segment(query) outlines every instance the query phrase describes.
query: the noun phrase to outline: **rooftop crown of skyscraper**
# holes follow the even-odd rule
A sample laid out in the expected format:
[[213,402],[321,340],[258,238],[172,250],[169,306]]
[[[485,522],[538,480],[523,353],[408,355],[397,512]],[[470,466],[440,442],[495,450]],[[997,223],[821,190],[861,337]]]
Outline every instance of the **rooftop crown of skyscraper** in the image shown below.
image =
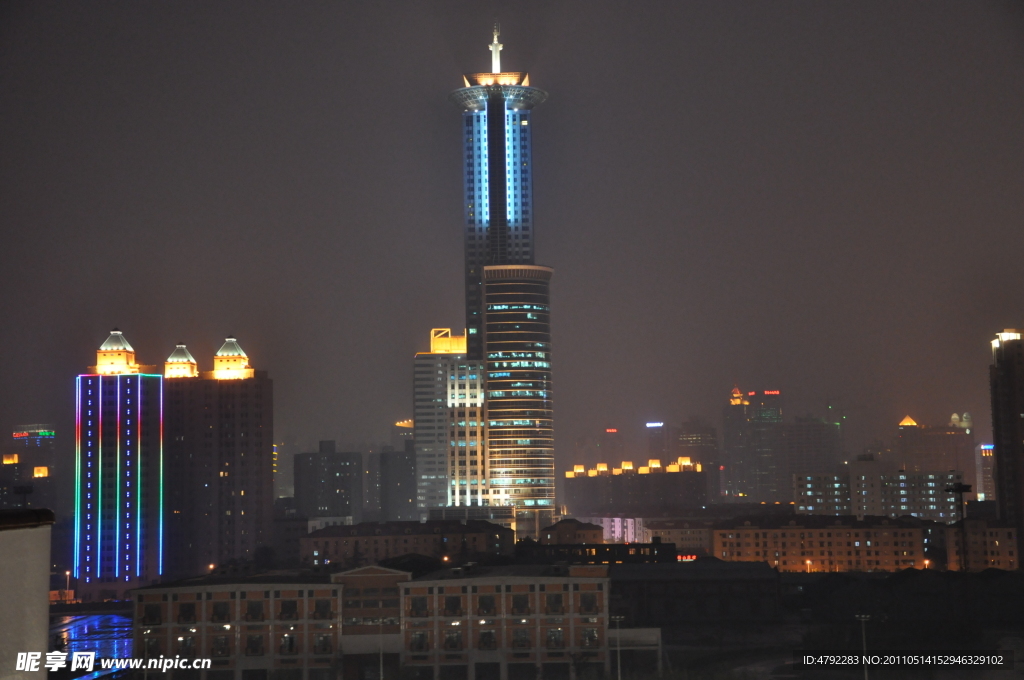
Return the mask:
[[213,377],[219,380],[242,379],[251,378],[255,375],[249,363],[247,356],[238,343],[236,338],[228,336],[214,357],[214,366]]
[[104,375],[131,374],[139,372],[139,366],[136,361],[135,351],[119,329],[114,328],[107,339],[101,345],[97,352],[97,363],[94,372]]
[[198,372],[197,362],[188,350],[185,344],[177,344],[175,349],[165,362],[165,369],[164,374],[165,378],[179,378],[198,377]]

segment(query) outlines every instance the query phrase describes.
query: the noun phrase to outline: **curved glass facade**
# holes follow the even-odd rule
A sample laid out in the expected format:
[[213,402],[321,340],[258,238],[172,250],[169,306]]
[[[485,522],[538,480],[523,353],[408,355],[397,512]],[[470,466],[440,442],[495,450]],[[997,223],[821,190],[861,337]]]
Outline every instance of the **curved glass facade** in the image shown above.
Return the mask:
[[[554,510],[555,485],[549,289],[553,269],[534,265],[503,265],[484,267],[485,345],[487,428],[491,499],[493,504],[514,504],[531,524],[546,526]],[[528,534],[531,528],[528,524],[524,528]]]

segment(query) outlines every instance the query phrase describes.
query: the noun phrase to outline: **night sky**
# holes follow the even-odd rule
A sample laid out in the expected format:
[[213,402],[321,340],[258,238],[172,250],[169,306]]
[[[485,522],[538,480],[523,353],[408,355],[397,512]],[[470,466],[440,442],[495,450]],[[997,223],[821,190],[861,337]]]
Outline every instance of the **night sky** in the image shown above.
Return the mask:
[[848,415],[850,450],[891,434],[905,413],[926,424],[944,424],[954,411],[974,414],[982,438],[989,437],[988,342],[1002,328],[1024,326],[1020,264],[1024,241],[1024,12],[1016,2],[244,2],[6,2],[0,15],[0,426],[52,421],[70,435],[74,381],[114,325],[123,330],[143,363],[162,363],[178,341],[187,343],[205,371],[226,334],[236,334],[254,366],[275,379],[276,439],[302,449],[325,437],[346,443],[387,442],[391,423],[412,415],[412,355],[427,348],[430,327],[464,327],[460,114],[446,98],[465,72],[488,70],[491,23],[501,18],[504,69],[524,71],[551,96],[534,114],[537,263],[552,266],[555,403],[560,466],[569,465],[575,440],[613,426],[639,433],[644,422],[701,415],[718,424],[730,388],[783,390],[788,418],[838,406]]

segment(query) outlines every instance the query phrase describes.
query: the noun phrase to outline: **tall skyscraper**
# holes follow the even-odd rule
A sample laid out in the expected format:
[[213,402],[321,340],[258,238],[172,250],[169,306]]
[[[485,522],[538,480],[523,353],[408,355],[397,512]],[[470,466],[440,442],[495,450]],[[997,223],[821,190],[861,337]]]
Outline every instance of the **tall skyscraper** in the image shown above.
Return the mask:
[[531,134],[531,110],[547,98],[547,92],[530,86],[528,73],[502,71],[500,61],[501,46],[496,27],[491,45],[492,65],[491,72],[464,74],[464,87],[452,93],[451,98],[463,111],[465,173],[466,265],[467,360],[485,360],[485,406],[487,417],[487,456],[490,466],[490,504],[513,504],[517,509],[517,527],[527,536],[552,522],[555,502],[549,306],[550,268],[534,265],[534,239]]
[[996,335],[991,344],[993,356],[990,375],[993,440],[995,461],[996,500],[1000,519],[1016,527],[1019,535],[1024,529],[1024,419],[1020,418],[1024,410],[1024,346],[1020,330],[1008,329]]
[[134,350],[119,330],[115,329],[97,351],[97,364],[76,380],[76,419],[75,554],[73,571],[79,583],[79,593],[83,600],[123,599],[130,589],[155,583],[164,571],[165,547],[164,535],[165,473],[163,440],[163,378],[151,367],[137,364]]
[[273,543],[273,383],[265,371],[255,370],[235,338],[229,337],[213,356],[213,371],[200,371],[196,361],[183,343],[178,345],[164,364],[166,403],[166,442],[168,469],[168,575],[176,578],[196,575],[229,561],[254,559],[257,548]]
[[995,486],[995,467],[994,444],[978,444],[975,449],[975,475],[976,485],[975,490],[978,501],[995,501],[997,497]]
[[723,448],[725,460],[726,489],[728,496],[735,497],[749,496],[752,492],[753,486],[750,481],[749,432],[747,425],[750,403],[745,394],[735,385],[723,410]]
[[468,359],[484,359],[484,267],[489,265],[534,264],[534,250],[532,196],[531,110],[547,98],[547,92],[529,86],[529,74],[519,72],[502,72],[500,64],[501,45],[495,28],[491,45],[492,72],[464,74],[464,87],[450,94],[451,100],[462,109],[465,168],[464,184],[466,305],[468,346]]

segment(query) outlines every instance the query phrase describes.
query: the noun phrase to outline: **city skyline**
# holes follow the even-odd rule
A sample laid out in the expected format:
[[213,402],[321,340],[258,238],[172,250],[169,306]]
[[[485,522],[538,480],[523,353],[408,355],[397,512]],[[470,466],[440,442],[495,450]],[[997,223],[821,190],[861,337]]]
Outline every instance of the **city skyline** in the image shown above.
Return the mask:
[[[715,422],[731,385],[786,391],[788,419],[836,403],[850,418],[853,452],[910,413],[918,422],[941,426],[953,411],[974,414],[981,441],[989,441],[988,342],[994,332],[1023,325],[1024,312],[997,276],[1019,242],[1020,138],[1012,123],[1021,26],[1020,14],[993,4],[972,13],[948,4],[926,14],[936,25],[922,27],[919,10],[896,8],[785,11],[750,5],[594,11],[509,4],[501,10],[504,66],[532,74],[553,96],[543,107],[534,156],[542,261],[559,269],[553,342],[559,364],[558,455],[564,466],[576,437],[657,419],[676,424],[694,414]],[[20,354],[0,363],[0,378],[17,388],[0,398],[0,423],[54,422],[58,433],[72,433],[74,402],[66,381],[113,325],[125,329],[137,347],[169,348],[182,339],[197,356],[212,354],[216,337],[236,330],[277,380],[280,440],[306,449],[319,439],[385,442],[392,422],[412,416],[409,353],[423,350],[423,328],[461,328],[459,125],[444,95],[460,87],[460,73],[486,71],[491,14],[466,6],[461,13],[414,8],[368,39],[348,34],[345,20],[375,26],[387,23],[377,8],[299,11],[280,26],[259,17],[239,28],[226,10],[208,9],[206,23],[235,49],[218,50],[173,8],[119,8],[108,29],[118,36],[161,23],[152,45],[114,40],[102,50],[82,39],[51,46],[52,62],[30,65],[24,59],[52,28],[112,19],[37,8],[13,10],[1,78],[9,95],[0,112],[11,139],[2,167],[6,184],[3,270],[8,343],[32,337]],[[411,77],[408,112],[367,104],[359,89],[381,98],[403,74]],[[266,55],[260,46],[286,40],[291,31],[309,38],[302,47]],[[110,272],[126,284],[94,297],[88,291]],[[762,87],[761,67],[775,72],[789,64],[789,77]],[[118,91],[130,86],[145,94],[122,111]],[[413,64],[392,45],[398,34],[420,58]],[[955,30],[962,42],[950,52],[941,37]],[[302,347],[310,341],[336,344],[320,354]],[[967,52],[978,61],[969,67],[951,67]],[[903,44],[913,45],[918,60],[902,59]],[[852,60],[829,45],[829,39],[855,52]],[[29,112],[44,104],[50,115],[35,119]],[[634,76],[657,65],[658,78]]]

